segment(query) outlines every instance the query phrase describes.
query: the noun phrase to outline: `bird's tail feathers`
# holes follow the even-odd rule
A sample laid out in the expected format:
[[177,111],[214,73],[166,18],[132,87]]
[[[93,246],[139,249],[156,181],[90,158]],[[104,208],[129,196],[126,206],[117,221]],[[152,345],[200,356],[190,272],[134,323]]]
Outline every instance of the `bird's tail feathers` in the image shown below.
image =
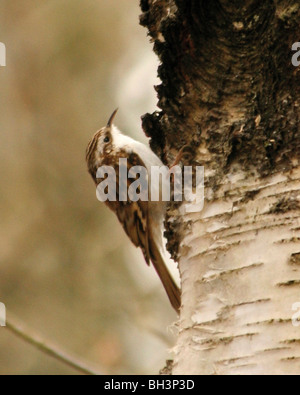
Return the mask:
[[155,242],[154,241],[150,247],[151,255],[151,260],[156,271],[159,276],[166,291],[172,306],[179,315],[181,304],[181,292],[174,280],[168,269],[160,251],[159,250]]

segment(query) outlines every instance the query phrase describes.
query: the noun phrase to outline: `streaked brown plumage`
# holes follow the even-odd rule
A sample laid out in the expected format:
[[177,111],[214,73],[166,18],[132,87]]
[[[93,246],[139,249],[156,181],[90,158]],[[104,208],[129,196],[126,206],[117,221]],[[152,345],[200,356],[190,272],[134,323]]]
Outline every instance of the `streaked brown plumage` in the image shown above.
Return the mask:
[[[106,201],[106,205],[116,214],[126,233],[135,246],[142,249],[145,259],[149,266],[151,261],[164,286],[171,303],[174,309],[179,312],[181,301],[180,291],[169,272],[162,256],[164,250],[163,245],[163,224],[165,213],[165,202],[145,202],[141,201],[135,202],[129,200],[122,202],[118,200],[115,202]],[[158,157],[146,146],[120,133],[117,128],[112,124],[117,111],[115,111],[112,115],[106,127],[97,132],[89,144],[87,149],[86,156],[89,172],[97,186],[101,181],[96,175],[98,168],[105,165],[114,167],[117,175],[117,197],[119,192],[118,188],[119,174],[119,158],[127,158],[128,170],[133,166],[142,166],[148,169],[148,174],[151,174],[150,170],[151,166],[163,166]],[[134,182],[134,179],[128,182]]]

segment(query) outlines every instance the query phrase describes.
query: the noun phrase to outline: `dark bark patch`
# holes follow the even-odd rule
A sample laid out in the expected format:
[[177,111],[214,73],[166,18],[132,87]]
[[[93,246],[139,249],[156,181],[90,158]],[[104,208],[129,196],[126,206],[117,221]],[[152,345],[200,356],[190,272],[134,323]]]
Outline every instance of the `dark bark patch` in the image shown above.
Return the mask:
[[167,360],[166,362],[166,366],[160,371],[160,375],[169,375],[169,376],[173,374],[173,370],[174,362],[173,360]]
[[168,211],[165,223],[166,230],[164,235],[168,241],[166,246],[168,251],[170,252],[172,259],[176,262],[177,262],[179,257],[180,241],[177,236],[177,234],[182,234],[182,226],[183,226],[180,218],[174,218],[174,212],[177,212],[178,204],[179,203],[172,203],[171,205],[172,209]]
[[300,280],[291,280],[289,281],[277,284],[277,286],[282,287],[286,287],[299,286],[300,284]]
[[[148,28],[149,34],[154,42],[154,49],[161,61],[158,73],[162,83],[157,89],[162,116],[157,119],[157,113],[146,115],[153,118],[153,123],[157,132],[153,134],[150,123],[144,125],[145,132],[152,137],[152,148],[167,161],[181,149],[183,143],[188,144],[196,140],[198,144],[206,146],[212,155],[205,165],[216,168],[215,183],[227,172],[231,163],[238,163],[246,170],[255,167],[264,177],[275,171],[292,168],[292,158],[300,155],[299,111],[300,73],[292,64],[292,44],[297,41],[300,22],[300,9],[298,0],[264,0],[231,1],[227,0],[178,0],[174,1],[158,0],[143,0],[141,4],[143,12],[141,23]],[[194,161],[200,160],[196,151]],[[160,148],[165,140],[164,153]]]
[[241,201],[241,203],[245,203],[245,204],[249,202],[250,201],[254,201],[254,200],[260,192],[260,190],[250,190],[252,191],[247,191],[244,197]]
[[293,198],[283,198],[277,203],[273,205],[268,214],[283,214],[287,213],[291,211],[295,211],[300,209],[300,202],[297,200]]
[[289,262],[289,264],[294,265],[300,265],[300,251],[299,253],[295,253],[291,255]]

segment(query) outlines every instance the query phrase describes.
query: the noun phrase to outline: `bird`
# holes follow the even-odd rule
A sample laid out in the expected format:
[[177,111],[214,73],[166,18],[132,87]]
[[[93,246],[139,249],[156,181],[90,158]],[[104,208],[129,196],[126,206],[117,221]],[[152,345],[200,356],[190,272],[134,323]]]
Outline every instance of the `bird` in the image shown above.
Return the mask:
[[[166,211],[166,203],[161,200],[157,201],[144,201],[140,200],[136,201],[131,201],[127,193],[127,197],[125,201],[117,198],[115,202],[108,200],[104,203],[114,212],[129,238],[134,245],[142,250],[146,263],[150,266],[152,263],[164,287],[170,302],[175,311],[179,314],[181,305],[181,291],[170,273],[164,260],[164,223]],[[98,169],[104,166],[109,166],[114,168],[116,173],[116,192],[118,197],[120,164],[119,159],[127,159],[127,167],[128,171],[134,166],[141,166],[147,169],[149,181],[151,184],[151,170],[152,166],[163,166],[162,162],[149,146],[137,141],[121,132],[113,123],[118,110],[117,108],[110,117],[105,127],[101,128],[93,137],[89,143],[86,152],[86,160],[89,172],[96,186],[102,181],[97,176]],[[129,184],[134,180],[126,180]]]

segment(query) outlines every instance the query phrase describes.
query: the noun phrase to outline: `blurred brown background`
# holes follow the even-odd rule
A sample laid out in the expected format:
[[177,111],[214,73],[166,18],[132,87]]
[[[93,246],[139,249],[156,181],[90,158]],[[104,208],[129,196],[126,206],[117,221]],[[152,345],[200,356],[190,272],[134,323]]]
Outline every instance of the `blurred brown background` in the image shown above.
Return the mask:
[[[116,124],[127,133],[145,140],[140,128],[140,115],[155,110],[155,91],[157,62],[145,30],[139,26],[139,0],[0,0],[0,41],[5,43],[7,48],[7,68],[0,68],[1,183],[0,188],[0,302],[4,302],[9,313],[14,314],[32,328],[64,349],[91,363],[104,373],[115,374],[156,374],[164,365],[173,342],[172,331],[168,327],[176,319],[162,288],[152,269],[147,268],[141,253],[131,246],[113,214],[96,200],[95,188],[86,171],[85,149],[90,138],[96,130],[103,126],[114,108],[121,107]],[[12,335],[7,329],[0,328],[0,374],[75,374],[73,370],[42,354]]]

